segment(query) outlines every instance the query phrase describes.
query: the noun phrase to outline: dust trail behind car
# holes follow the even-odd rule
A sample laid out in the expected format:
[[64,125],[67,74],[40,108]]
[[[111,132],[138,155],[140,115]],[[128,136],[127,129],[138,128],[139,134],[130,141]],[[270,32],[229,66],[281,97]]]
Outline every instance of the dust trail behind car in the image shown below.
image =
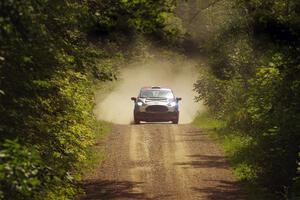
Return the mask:
[[94,111],[97,119],[109,121],[118,124],[128,124],[132,122],[133,118],[133,104],[129,97],[137,96],[139,89],[144,86],[163,86],[172,88],[174,94],[178,97],[182,97],[182,101],[180,103],[180,118],[179,123],[190,123],[194,118],[198,111],[200,111],[204,108],[201,103],[194,101],[195,94],[193,90],[193,84],[197,79],[198,73],[194,62],[183,59],[175,61],[172,57],[171,59],[151,60],[147,62],[138,62],[125,67],[121,71],[120,83],[118,85],[114,90],[110,92],[104,100],[97,102]]

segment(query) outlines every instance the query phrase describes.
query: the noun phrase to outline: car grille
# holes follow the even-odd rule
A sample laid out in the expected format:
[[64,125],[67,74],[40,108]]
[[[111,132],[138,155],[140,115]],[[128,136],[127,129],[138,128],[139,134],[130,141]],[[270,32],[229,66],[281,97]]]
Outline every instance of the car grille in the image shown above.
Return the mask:
[[148,106],[146,109],[147,112],[167,112],[168,110],[169,109],[165,106],[158,105],[154,105],[152,106]]

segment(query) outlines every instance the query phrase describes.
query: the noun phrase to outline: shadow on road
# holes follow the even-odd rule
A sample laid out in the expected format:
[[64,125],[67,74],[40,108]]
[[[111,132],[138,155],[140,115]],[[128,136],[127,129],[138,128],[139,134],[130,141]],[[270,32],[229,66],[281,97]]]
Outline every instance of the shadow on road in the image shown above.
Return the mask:
[[239,191],[240,185],[240,184],[236,182],[225,181],[219,180],[214,180],[219,183],[219,185],[211,187],[207,187],[195,188],[197,187],[191,188],[195,191],[199,192],[200,194],[205,196],[207,200],[240,200],[245,199],[245,195],[241,193],[240,189]]
[[144,183],[142,182],[122,181],[102,180],[98,180],[96,181],[88,181],[84,183],[83,184],[83,188],[85,192],[86,195],[84,195],[79,199],[84,200],[104,200],[117,199],[135,199],[154,200],[158,200],[168,196],[170,195],[161,195],[149,198],[145,193],[136,191],[134,189],[139,187]]
[[145,195],[143,193],[133,192],[133,188],[137,187],[143,183],[141,182],[119,181],[102,180],[98,180],[96,181],[90,181],[83,184],[83,188],[84,188],[86,195],[81,199],[86,200],[107,199],[129,198],[130,199],[145,199]]
[[224,156],[217,156],[199,155],[187,155],[187,157],[192,158],[193,158],[193,160],[185,162],[177,162],[173,164],[178,165],[180,165],[184,167],[203,168],[228,168],[229,166],[227,162],[226,161],[226,157]]

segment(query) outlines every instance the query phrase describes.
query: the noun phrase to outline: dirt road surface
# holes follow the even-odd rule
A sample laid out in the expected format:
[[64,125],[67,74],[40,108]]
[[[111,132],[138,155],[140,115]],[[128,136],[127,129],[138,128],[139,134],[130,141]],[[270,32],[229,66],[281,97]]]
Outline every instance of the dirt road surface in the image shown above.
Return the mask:
[[105,161],[85,178],[84,187],[86,194],[82,199],[86,200],[109,199],[136,199],[159,200],[192,200],[196,199],[211,200],[235,200],[244,199],[236,181],[228,165],[224,156],[213,140],[209,139],[207,135],[191,125],[155,124],[128,125],[115,125],[112,132],[105,141],[101,142],[97,147],[106,149],[107,155]]

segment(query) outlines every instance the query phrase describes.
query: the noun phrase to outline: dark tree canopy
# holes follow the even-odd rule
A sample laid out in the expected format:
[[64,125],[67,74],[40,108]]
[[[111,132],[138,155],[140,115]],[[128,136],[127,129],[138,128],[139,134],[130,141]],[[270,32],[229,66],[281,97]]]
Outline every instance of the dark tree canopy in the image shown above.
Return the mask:
[[87,148],[93,143],[97,126],[92,115],[93,99],[93,92],[92,87],[95,80],[111,80],[115,78],[115,69],[100,64],[101,60],[114,56],[106,48],[93,44],[89,39],[92,32],[95,39],[107,37],[115,32],[120,32],[119,37],[125,38],[135,33],[148,34],[154,34],[160,37],[168,37],[172,35],[174,30],[167,29],[165,25],[166,16],[173,10],[174,5],[173,1],[149,1],[139,0],[131,1],[121,0],[117,1],[85,0],[81,1],[71,0],[12,0],[0,2],[0,129],[0,140],[1,144],[0,159],[0,199],[72,199],[78,193],[76,185],[81,164],[86,160]]

